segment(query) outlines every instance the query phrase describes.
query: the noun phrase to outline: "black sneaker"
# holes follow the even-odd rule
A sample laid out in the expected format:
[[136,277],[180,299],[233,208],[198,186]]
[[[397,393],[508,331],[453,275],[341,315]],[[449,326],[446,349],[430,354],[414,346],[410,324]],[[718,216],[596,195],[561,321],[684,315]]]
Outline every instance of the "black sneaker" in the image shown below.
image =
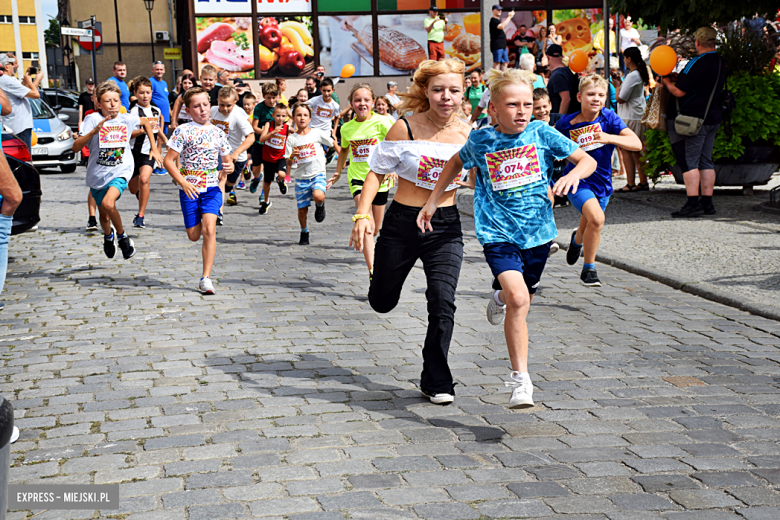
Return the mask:
[[277,178],[277,183],[279,187],[281,195],[286,195],[287,193],[287,186],[284,180],[282,179]]
[[310,234],[309,232],[301,231],[299,242],[299,245],[309,245],[309,238]]
[[324,221],[324,220],[326,216],[325,204],[324,201],[321,205],[315,203],[315,221],[319,223]]
[[112,232],[110,236],[104,236],[104,251],[108,259],[112,259],[115,257],[117,249],[117,244],[116,233],[112,226]]
[[690,205],[686,203],[680,210],[670,214],[674,218],[691,218],[700,216],[705,214],[705,211],[699,202],[695,205]]
[[88,223],[86,227],[87,232],[88,231],[94,231],[98,229],[98,226],[97,221],[95,216],[90,216],[88,219]]
[[714,204],[712,204],[706,205],[702,204],[702,208],[704,212],[705,215],[713,215],[717,212],[715,208]]
[[598,277],[597,273],[595,269],[587,269],[583,270],[580,277],[583,284],[588,287],[601,287],[601,283]]
[[263,201],[260,202],[259,214],[261,215],[265,215],[270,207],[272,206],[272,201],[267,202]]
[[261,178],[256,178],[258,179],[253,179],[250,184],[250,190],[251,194],[256,192],[261,181]]
[[582,245],[576,246],[574,243],[574,239],[578,230],[573,230],[566,256],[566,260],[569,265],[575,265],[579,259],[582,249]]
[[219,226],[223,226],[223,215],[221,211],[220,211],[217,217],[216,225]]
[[132,258],[136,254],[136,250],[133,241],[126,235],[119,239],[118,242],[119,247],[122,251],[123,256],[125,260]]

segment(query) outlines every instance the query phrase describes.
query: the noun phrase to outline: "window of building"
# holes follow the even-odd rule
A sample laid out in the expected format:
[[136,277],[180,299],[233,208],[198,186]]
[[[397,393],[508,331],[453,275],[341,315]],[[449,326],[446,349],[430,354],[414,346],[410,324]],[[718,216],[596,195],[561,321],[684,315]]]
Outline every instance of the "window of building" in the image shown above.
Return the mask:
[[32,60],[39,59],[39,53],[35,52],[23,52],[22,55],[23,59],[28,60]]
[[36,20],[34,16],[20,16],[19,19],[19,23],[22,24],[35,24]]
[[0,23],[8,23],[8,24],[12,23],[12,16],[10,15],[0,15]]

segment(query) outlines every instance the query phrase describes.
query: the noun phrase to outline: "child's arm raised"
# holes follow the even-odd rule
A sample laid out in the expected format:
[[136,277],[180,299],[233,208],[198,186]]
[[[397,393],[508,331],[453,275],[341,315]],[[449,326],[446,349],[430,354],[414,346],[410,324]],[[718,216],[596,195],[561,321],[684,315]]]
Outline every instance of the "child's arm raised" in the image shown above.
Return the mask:
[[199,196],[197,189],[184,178],[179,171],[176,165],[176,162],[179,157],[179,152],[169,149],[168,153],[167,153],[163,163],[165,168],[169,174],[184,191],[188,198],[193,199],[197,199]]
[[594,133],[594,143],[611,144],[628,151],[637,152],[642,151],[642,142],[632,130],[628,128],[623,128],[619,135],[608,134],[603,132]]
[[446,189],[456,178],[463,168],[463,162],[457,152],[446,164],[441,173],[434,189],[425,205],[420,211],[417,218],[417,224],[419,229],[424,233],[426,229],[433,231],[430,221],[436,210],[440,199]]
[[109,117],[107,116],[101,121],[90,131],[85,134],[84,133],[80,134],[78,138],[74,142],[72,146],[72,151],[77,152],[81,151],[83,147],[87,146],[92,137],[97,134]]
[[264,143],[270,139],[273,136],[277,134],[281,131],[282,127],[278,125],[274,130],[270,130],[270,122],[264,125],[262,131],[261,136],[258,140],[259,143]]
[[597,166],[597,161],[580,148],[577,148],[567,159],[576,166],[570,172],[559,179],[555,184],[552,190],[554,195],[562,196],[568,194],[571,190],[571,193],[576,193],[579,181],[591,175],[595,170]]

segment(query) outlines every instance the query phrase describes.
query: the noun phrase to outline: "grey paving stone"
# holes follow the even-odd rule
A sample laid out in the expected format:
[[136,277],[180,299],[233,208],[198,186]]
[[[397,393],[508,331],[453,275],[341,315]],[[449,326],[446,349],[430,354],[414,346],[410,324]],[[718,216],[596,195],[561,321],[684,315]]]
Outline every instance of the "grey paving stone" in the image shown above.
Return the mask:
[[739,514],[747,520],[775,520],[780,517],[780,507],[752,507],[748,508],[741,508],[736,510]]
[[698,472],[692,474],[693,477],[703,482],[708,487],[752,486],[758,486],[762,484],[749,473],[745,472]]
[[608,497],[616,506],[622,510],[658,511],[663,510],[676,510],[675,505],[669,501],[656,495],[648,493],[632,493],[634,494],[614,495]]
[[497,518],[520,517],[525,518],[529,517],[534,518],[553,516],[553,512],[542,502],[538,500],[500,500],[483,503],[477,506],[480,513],[489,518]]
[[[508,498],[511,496],[503,486],[499,484],[482,484],[480,485],[471,484],[467,485],[450,486],[445,489],[453,499],[463,502],[473,502],[487,500],[494,500]],[[401,488],[400,492],[404,491]]]
[[475,519],[480,516],[475,510],[466,504],[458,503],[444,503],[440,504],[427,504],[415,506],[414,510],[421,518],[435,520],[464,520]]
[[736,498],[749,506],[780,506],[780,493],[763,487],[731,487],[726,491]]
[[236,503],[228,503],[228,504],[193,506],[188,508],[189,516],[190,520],[215,520],[239,518],[245,518],[250,516],[248,509],[244,505]]
[[252,470],[236,470],[214,473],[195,474],[187,478],[186,483],[186,489],[198,489],[216,487],[226,487],[241,486],[253,483]]
[[324,511],[322,512],[317,512],[307,513],[292,515],[288,518],[291,520],[344,520],[346,516],[336,511]]
[[381,504],[377,498],[371,493],[367,491],[360,491],[341,494],[337,496],[320,495],[316,498],[325,510],[337,510],[380,506]]
[[557,497],[545,499],[545,503],[552,508],[555,513],[562,514],[588,514],[607,513],[615,510],[615,506],[607,498],[591,496],[592,497]]
[[399,475],[395,474],[371,474],[367,475],[355,475],[348,477],[348,479],[352,486],[357,489],[371,489],[397,487],[401,485],[401,479]]
[[706,509],[732,507],[741,505],[740,502],[721,491],[709,489],[700,489],[696,490],[677,490],[669,492],[670,498],[682,506],[687,509]]
[[617,495],[622,494],[635,493],[639,491],[638,486],[627,477],[597,477],[595,478],[586,478],[569,480],[565,481],[566,486],[576,494],[583,495]]
[[683,489],[698,489],[702,486],[699,483],[685,475],[669,474],[665,475],[638,475],[631,478],[640,485],[647,492],[653,493],[660,492],[668,492],[672,490]]
[[507,488],[521,498],[553,497],[558,496],[566,496],[571,495],[569,491],[558,483],[552,482],[528,482],[524,483],[514,483],[507,485]]
[[[442,489],[438,488],[424,487],[417,487],[409,488],[403,488],[389,489],[377,491],[383,503],[394,506],[398,506],[452,501],[449,495]],[[350,506],[354,508],[360,506]]]

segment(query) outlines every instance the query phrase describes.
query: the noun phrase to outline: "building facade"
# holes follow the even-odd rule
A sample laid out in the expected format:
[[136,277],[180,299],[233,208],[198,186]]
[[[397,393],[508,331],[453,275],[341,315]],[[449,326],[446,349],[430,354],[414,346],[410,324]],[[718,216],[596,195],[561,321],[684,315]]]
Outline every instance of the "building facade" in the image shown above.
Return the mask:
[[39,70],[46,70],[46,47],[43,33],[49,22],[43,19],[41,9],[40,0],[0,0],[0,52],[13,52],[20,61],[20,74],[34,64]]

